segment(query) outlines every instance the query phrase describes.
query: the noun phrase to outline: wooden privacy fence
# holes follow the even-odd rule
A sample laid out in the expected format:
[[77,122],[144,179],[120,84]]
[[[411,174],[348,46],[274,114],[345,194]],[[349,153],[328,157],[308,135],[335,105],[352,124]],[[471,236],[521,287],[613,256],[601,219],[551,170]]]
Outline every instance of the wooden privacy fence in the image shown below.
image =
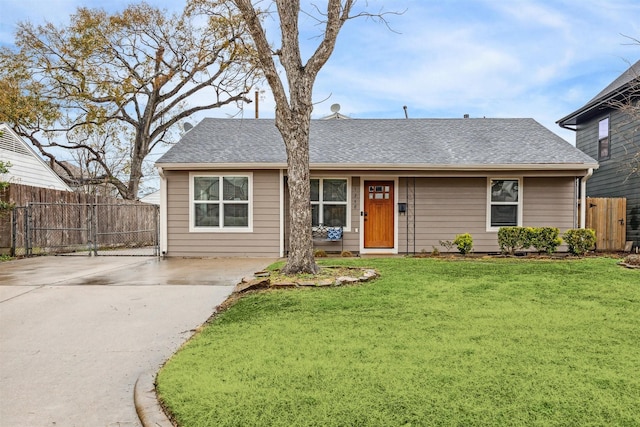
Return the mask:
[[585,217],[586,227],[595,230],[597,239],[596,244],[596,250],[605,251],[623,251],[625,247],[626,237],[626,198],[586,198],[586,213]]
[[18,256],[52,253],[70,253],[77,252],[122,255],[157,255],[158,245],[159,210],[157,206],[138,202],[79,193],[61,191],[15,184],[11,185],[1,196],[15,206],[10,215],[0,215],[0,251]]

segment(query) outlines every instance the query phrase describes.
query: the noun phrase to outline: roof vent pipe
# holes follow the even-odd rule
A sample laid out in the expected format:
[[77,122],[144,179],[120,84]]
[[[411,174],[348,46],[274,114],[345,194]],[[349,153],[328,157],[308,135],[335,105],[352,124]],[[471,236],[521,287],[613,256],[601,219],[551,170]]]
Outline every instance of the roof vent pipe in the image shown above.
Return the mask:
[[469,114],[464,114],[463,118],[468,119],[469,118]]
[[405,113],[405,117],[406,119],[410,118],[408,116],[408,112],[406,104],[404,107],[403,105],[404,115]]

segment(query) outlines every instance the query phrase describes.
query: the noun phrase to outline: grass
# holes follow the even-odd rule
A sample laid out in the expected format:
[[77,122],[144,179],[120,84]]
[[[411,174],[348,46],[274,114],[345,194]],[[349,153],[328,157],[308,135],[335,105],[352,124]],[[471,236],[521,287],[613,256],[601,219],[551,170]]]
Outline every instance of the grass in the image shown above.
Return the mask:
[[288,290],[248,295],[207,325],[161,369],[157,381],[158,396],[181,426],[400,426],[639,425],[640,413],[640,270],[622,269],[613,259],[599,258],[565,261],[499,259],[458,261],[429,259],[329,260],[331,264],[374,266],[383,277],[365,285],[336,288]]

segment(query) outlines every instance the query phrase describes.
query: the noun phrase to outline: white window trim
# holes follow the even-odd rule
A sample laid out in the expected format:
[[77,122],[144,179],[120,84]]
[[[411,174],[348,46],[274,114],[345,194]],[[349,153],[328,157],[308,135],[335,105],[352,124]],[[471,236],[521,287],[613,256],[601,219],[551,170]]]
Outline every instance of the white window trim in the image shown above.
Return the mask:
[[[326,202],[327,204],[338,205],[346,205],[346,223],[343,228],[343,232],[351,232],[351,211],[350,207],[351,193],[351,180],[349,177],[337,176],[311,176],[310,179],[316,179],[320,180],[319,193],[319,199],[323,198],[322,197],[323,185],[323,180],[327,179],[342,180],[346,180],[347,189],[346,202],[336,201]],[[311,201],[311,204],[319,204],[319,216],[320,218],[323,214],[322,206],[324,202],[322,201],[314,202],[316,201]]]
[[[248,233],[253,232],[253,172],[231,173],[195,172],[190,172],[189,177],[189,232],[203,232],[226,233]],[[195,227],[195,214],[194,181],[194,177],[219,177],[222,184],[224,177],[247,177],[249,185],[248,200],[248,227],[239,227],[207,226]],[[221,199],[223,198],[222,188],[220,194]],[[221,220],[223,215],[221,208],[220,212]],[[220,200],[221,205],[225,203],[223,200]]]
[[491,202],[491,180],[517,180],[518,182],[517,220],[517,226],[522,226],[523,222],[523,196],[524,194],[523,177],[487,177],[486,194],[487,194],[486,213],[486,232],[495,232],[499,231],[500,227],[491,226],[491,207],[493,204],[500,205],[516,205],[516,203],[510,202]]

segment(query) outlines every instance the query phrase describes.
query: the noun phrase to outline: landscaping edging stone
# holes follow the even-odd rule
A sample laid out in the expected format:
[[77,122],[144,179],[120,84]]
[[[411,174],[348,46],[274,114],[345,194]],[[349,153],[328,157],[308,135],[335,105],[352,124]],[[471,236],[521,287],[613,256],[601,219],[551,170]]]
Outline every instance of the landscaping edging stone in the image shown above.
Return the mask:
[[[272,280],[269,273],[264,271],[256,272],[253,277],[249,276],[243,278],[241,282],[236,285],[233,291],[234,294],[239,294],[254,290],[291,288],[302,287],[323,287],[340,286],[366,282],[379,276],[375,269],[365,268],[348,267],[351,269],[361,270],[361,272],[357,277],[349,276],[340,276],[334,279],[328,278],[322,278],[315,280],[310,278],[306,278],[302,280]],[[332,267],[322,267],[326,269]]]

